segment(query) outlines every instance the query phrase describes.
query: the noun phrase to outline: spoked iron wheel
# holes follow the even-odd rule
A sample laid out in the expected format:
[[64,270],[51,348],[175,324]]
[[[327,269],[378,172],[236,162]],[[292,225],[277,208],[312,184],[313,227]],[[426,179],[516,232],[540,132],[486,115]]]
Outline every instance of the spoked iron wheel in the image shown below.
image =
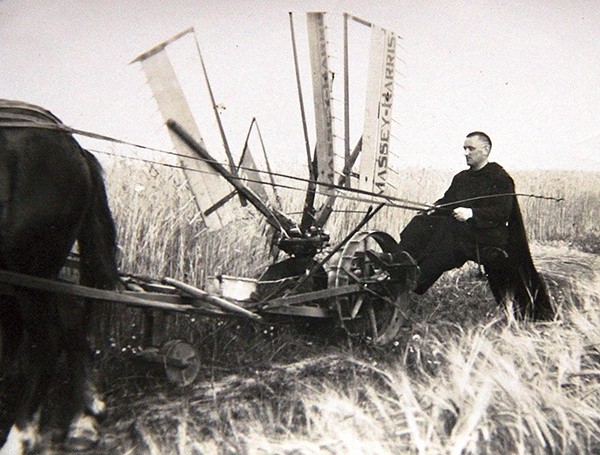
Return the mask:
[[334,304],[337,310],[342,326],[351,336],[364,337],[376,345],[383,346],[393,341],[398,334],[406,319],[406,313],[409,307],[410,299],[409,293],[410,281],[418,271],[415,265],[396,267],[391,253],[397,252],[397,243],[389,234],[378,231],[357,233],[342,250],[329,277],[329,288],[356,283],[364,284],[365,291],[359,294],[334,298]]

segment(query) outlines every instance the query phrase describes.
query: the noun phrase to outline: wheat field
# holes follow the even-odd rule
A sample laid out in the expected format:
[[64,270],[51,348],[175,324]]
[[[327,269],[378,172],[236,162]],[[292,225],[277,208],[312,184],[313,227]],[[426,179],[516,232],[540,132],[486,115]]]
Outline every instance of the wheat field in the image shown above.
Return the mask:
[[[140,347],[141,314],[137,309],[104,308],[96,339],[99,371],[110,413],[102,425],[105,437],[99,450],[103,453],[192,454],[583,454],[600,452],[600,331],[599,232],[596,221],[600,216],[600,175],[561,171],[541,172],[514,172],[518,192],[565,198],[560,202],[525,197],[520,200],[537,268],[543,273],[560,314],[554,322],[535,324],[515,321],[508,310],[499,308],[472,265],[446,273],[426,295],[414,298],[409,322],[393,345],[381,348],[355,343],[319,327],[309,332],[292,324],[261,325],[239,320],[198,320],[185,316],[167,316],[160,334],[162,341],[180,337],[197,346],[202,362],[199,378],[191,385],[177,389],[167,382],[159,366],[143,364],[132,356]],[[106,166],[109,197],[118,226],[122,271],[156,277],[171,276],[202,287],[211,274],[254,276],[271,263],[267,225],[252,209],[242,209],[236,223],[216,233],[204,230],[184,178],[178,171],[117,161]],[[411,168],[398,176],[396,196],[411,200],[431,203],[442,195],[453,172]],[[335,244],[360,220],[368,204],[341,200],[327,227]],[[414,212],[387,207],[370,222],[367,228],[387,231],[395,237]],[[301,211],[303,191],[282,193],[286,213]]]
[[[267,228],[263,219],[254,209],[239,209],[236,224],[217,232],[207,232],[204,228],[185,178],[178,169],[134,163],[126,160],[113,162],[107,166],[107,182],[110,201],[119,229],[119,242],[122,252],[122,270],[153,275],[188,275],[192,282],[202,285],[207,273],[225,273],[243,276],[269,263],[270,259],[262,254],[267,244],[265,237]],[[565,244],[586,252],[599,253],[600,229],[596,221],[600,218],[600,172],[552,171],[522,171],[513,173],[518,193],[537,195],[562,199],[560,202],[524,196],[519,199],[530,241],[541,244]],[[454,172],[431,169],[407,169],[398,174],[392,193],[395,197],[422,203],[431,203],[442,196]],[[325,228],[332,235],[332,244],[342,239],[360,220],[368,206],[377,204],[338,199],[335,208],[340,211],[333,214]],[[366,228],[385,231],[397,238],[400,231],[414,215],[414,211],[390,207],[380,212]],[[301,182],[283,183],[297,188],[280,190],[283,201],[283,211],[299,221],[304,199],[305,185]],[[246,234],[239,236],[240,230]]]

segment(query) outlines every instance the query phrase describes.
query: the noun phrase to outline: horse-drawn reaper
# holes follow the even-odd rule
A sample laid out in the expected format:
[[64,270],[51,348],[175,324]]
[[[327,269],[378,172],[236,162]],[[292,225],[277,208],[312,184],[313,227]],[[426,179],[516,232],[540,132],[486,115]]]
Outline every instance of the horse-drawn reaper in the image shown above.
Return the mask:
[[[143,64],[178,154],[187,157],[183,164],[202,166],[200,182],[204,187],[227,188],[229,194],[208,200],[202,190],[195,195],[210,207],[199,205],[206,225],[214,224],[214,215],[236,193],[260,212],[276,232],[274,243],[289,257],[273,264],[259,278],[220,277],[218,287],[209,292],[166,277],[161,281],[127,275],[120,276],[127,290],[114,291],[119,279],[115,256],[116,250],[115,229],[108,205],[99,162],[73,139],[72,133],[86,134],[67,127],[46,110],[29,104],[0,101],[0,320],[1,387],[12,387],[17,393],[2,393],[2,442],[9,437],[1,453],[12,453],[32,443],[40,417],[40,410],[61,354],[65,352],[73,387],[70,425],[65,430],[65,448],[83,450],[99,440],[95,420],[104,408],[97,395],[91,373],[91,351],[86,337],[87,307],[80,299],[103,300],[148,309],[214,316],[235,315],[257,321],[282,315],[327,320],[349,334],[383,346],[396,338],[406,318],[411,291],[417,280],[418,268],[412,257],[403,250],[389,233],[362,230],[384,204],[369,210],[360,223],[333,247],[324,227],[331,214],[338,191],[345,190],[359,153],[363,153],[358,196],[379,197],[386,182],[393,90],[395,34],[373,26],[372,51],[376,54],[372,96],[367,102],[365,130],[352,154],[347,140],[344,166],[340,179],[334,182],[330,93],[332,77],[322,58],[325,41],[322,13],[309,13],[309,25],[315,37],[311,46],[317,70],[313,71],[314,92],[325,98],[315,99],[319,138],[314,159],[306,142],[310,174],[302,219],[299,224],[267,203],[242,181],[234,164],[229,170],[208,154],[180,92],[169,92],[177,83],[161,79],[173,73],[163,48],[188,30],[137,58]],[[162,349],[146,344],[141,354],[146,359],[164,364],[170,379],[188,385],[198,374],[198,358],[193,347],[182,341],[170,341]],[[78,245],[80,285],[55,281],[75,241]],[[383,202],[413,210],[426,210],[433,207],[385,195]],[[321,209],[315,210],[316,185],[322,185],[325,199]],[[225,178],[235,191],[215,180]],[[141,337],[151,345],[152,337],[146,333]]]
[[[100,166],[97,160],[76,142],[72,134],[77,131],[67,127],[49,111],[26,103],[2,100],[0,106],[0,342],[2,405],[0,412],[2,453],[16,453],[34,446],[44,402],[61,356],[65,354],[72,385],[68,406],[72,414],[65,436],[65,448],[84,449],[98,440],[95,418],[104,410],[97,395],[91,374],[91,353],[87,338],[88,306],[82,299],[123,302],[130,305],[167,310],[219,315],[233,313],[259,321],[264,314],[296,315],[346,321],[350,325],[367,315],[367,327],[360,328],[382,342],[390,339],[397,330],[406,289],[391,278],[398,267],[390,261],[393,238],[383,233],[359,234],[340,245],[335,270],[328,277],[323,267],[324,261],[317,261],[312,257],[328,243],[328,237],[321,229],[328,216],[322,217],[319,225],[304,222],[299,226],[280,212],[270,210],[234,179],[228,180],[280,229],[279,247],[291,255],[290,259],[275,265],[259,280],[247,308],[234,298],[211,295],[173,280],[167,280],[158,294],[151,292],[158,287],[153,283],[141,283],[144,298],[133,297],[131,291],[112,292],[118,281],[115,229],[108,205]],[[171,343],[166,353],[148,349],[142,354],[147,358],[163,362],[176,378],[189,383],[197,371],[195,360],[181,344]],[[80,285],[67,285],[56,280],[75,242],[78,246]],[[374,300],[383,300],[386,311],[381,314]],[[321,17],[313,16],[313,26],[322,28]],[[374,243],[381,254],[371,254],[367,247]]]

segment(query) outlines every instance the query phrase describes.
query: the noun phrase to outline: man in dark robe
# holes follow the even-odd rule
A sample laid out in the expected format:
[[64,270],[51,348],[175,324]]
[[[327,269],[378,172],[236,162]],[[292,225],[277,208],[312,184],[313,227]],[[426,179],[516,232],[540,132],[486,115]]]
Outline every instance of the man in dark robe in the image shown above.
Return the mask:
[[499,165],[488,161],[492,144],[489,136],[481,132],[474,132],[467,135],[464,145],[466,161],[469,168],[457,174],[443,197],[435,202],[433,210],[415,216],[400,234],[400,249],[409,253],[419,266],[420,272],[414,292],[423,295],[446,270],[460,267],[468,260],[476,262],[483,268],[494,296],[498,304],[514,299],[516,316],[523,318],[531,318],[535,320],[548,320],[554,318],[554,310],[549,299],[542,279],[537,272],[532,260],[512,177]]

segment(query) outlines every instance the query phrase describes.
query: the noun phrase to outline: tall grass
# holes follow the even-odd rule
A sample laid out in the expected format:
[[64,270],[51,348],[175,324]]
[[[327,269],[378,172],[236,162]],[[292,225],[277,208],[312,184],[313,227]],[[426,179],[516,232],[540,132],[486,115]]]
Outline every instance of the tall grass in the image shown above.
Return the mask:
[[[107,179],[110,201],[118,223],[123,269],[154,275],[172,275],[185,276],[195,282],[203,283],[207,275],[217,270],[232,274],[246,273],[267,264],[269,260],[267,240],[265,234],[268,230],[263,218],[250,208],[238,210],[238,222],[217,232],[205,231],[187,183],[181,172],[175,169],[133,164],[129,161],[116,161],[107,166]],[[561,202],[525,197],[519,199],[530,240],[543,244],[560,242],[567,243],[585,251],[600,252],[600,228],[596,222],[600,217],[600,172],[544,171],[521,171],[514,174],[517,192],[562,198]],[[440,198],[449,184],[453,172],[430,169],[405,169],[399,173],[394,183],[393,195],[411,201],[431,203]],[[336,210],[326,227],[335,242],[348,233],[363,216],[369,204],[340,198],[335,205]],[[414,215],[414,211],[390,207],[383,210],[369,223],[368,228],[383,230],[397,237],[400,231]],[[288,213],[301,212],[304,200],[304,185],[294,182],[299,191],[283,190],[284,211]],[[289,215],[298,220],[299,215]]]
[[517,186],[518,192],[557,197],[565,200],[557,203],[534,198],[521,198],[520,202],[523,210],[527,228],[530,238],[539,242],[559,241],[567,243],[585,251],[600,253],[600,228],[596,221],[600,216],[600,204],[598,203],[600,194],[600,172],[554,171],[546,171],[541,173],[527,172],[517,172],[514,176]]
[[[599,175],[562,172],[533,173],[514,173],[518,191],[566,198],[560,203],[534,199],[520,199],[536,262],[560,311],[555,322],[536,324],[516,322],[510,312],[498,307],[485,284],[470,266],[445,274],[426,295],[414,298],[409,322],[394,345],[382,349],[356,344],[331,332],[306,334],[293,325],[256,325],[241,321],[192,320],[188,317],[172,317],[161,334],[164,338],[183,337],[198,346],[203,363],[199,380],[184,389],[174,389],[158,378],[152,366],[140,366],[122,353],[136,344],[142,322],[138,310],[112,309],[110,343],[101,346],[106,395],[111,411],[104,425],[104,449],[121,453],[231,454],[235,453],[288,454],[337,453],[498,454],[597,453],[600,449],[600,329],[598,257],[584,251],[598,251]],[[183,176],[170,169],[155,169],[116,162],[106,168],[109,197],[118,224],[122,271],[159,277],[169,275],[203,287],[208,275],[223,273],[253,277],[271,262],[265,222],[250,209],[241,209],[236,224],[217,232],[204,231]],[[396,196],[429,203],[440,197],[450,181],[451,172],[411,169],[399,175]],[[395,237],[414,213],[388,207],[371,221],[368,228],[384,230]],[[327,227],[336,243],[362,218],[362,213],[336,212]],[[302,192],[285,196],[285,211],[302,210]],[[341,200],[337,209],[364,212],[366,204]]]
[[[120,451],[143,451],[147,453],[292,454],[343,453],[397,454],[402,453],[435,454],[592,454],[600,449],[599,329],[597,260],[580,252],[577,269],[581,278],[574,288],[565,276],[551,276],[550,289],[560,307],[560,321],[535,325],[518,322],[496,307],[485,286],[469,287],[468,271],[459,271],[437,284],[433,293],[418,299],[420,317],[393,348],[379,349],[347,345],[342,341],[332,342],[330,338],[306,338],[289,328],[270,335],[258,332],[242,338],[232,330],[220,333],[219,345],[233,344],[238,355],[245,356],[246,363],[230,366],[217,374],[206,364],[199,381],[184,389],[167,388],[146,377],[130,379],[107,395],[113,411],[107,425],[110,436],[130,432],[133,436],[122,441]],[[555,248],[544,250],[548,262],[558,261]],[[441,297],[445,307],[437,306]]]

